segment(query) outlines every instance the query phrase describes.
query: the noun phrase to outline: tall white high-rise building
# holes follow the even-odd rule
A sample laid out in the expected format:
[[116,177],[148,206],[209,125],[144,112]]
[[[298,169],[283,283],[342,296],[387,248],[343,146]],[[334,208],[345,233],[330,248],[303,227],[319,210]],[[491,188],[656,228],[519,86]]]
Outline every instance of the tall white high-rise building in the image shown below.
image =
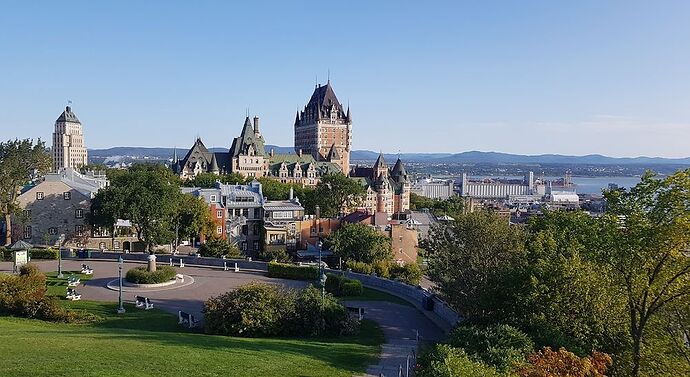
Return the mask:
[[85,147],[82,127],[81,123],[72,111],[70,106],[67,106],[65,110],[58,118],[55,123],[55,129],[53,135],[52,153],[53,155],[53,171],[57,172],[67,167],[77,169],[87,164],[87,151]]

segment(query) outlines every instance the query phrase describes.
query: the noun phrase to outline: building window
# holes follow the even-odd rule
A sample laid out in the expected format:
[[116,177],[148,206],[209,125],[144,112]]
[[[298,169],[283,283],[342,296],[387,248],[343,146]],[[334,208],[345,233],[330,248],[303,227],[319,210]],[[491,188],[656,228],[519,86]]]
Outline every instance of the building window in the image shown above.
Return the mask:
[[63,199],[66,200],[70,200],[71,198],[71,192],[64,192],[63,195]]
[[211,203],[215,203],[217,199],[217,196],[215,195],[210,195],[210,201]]
[[44,198],[44,192],[37,192],[36,195],[36,199],[39,200],[43,200]]
[[75,212],[75,218],[80,219],[82,219],[84,216],[83,209],[76,209]]
[[32,237],[32,226],[28,225],[24,227],[24,239],[31,239]]
[[217,226],[217,231],[216,229],[217,234],[220,234],[218,235],[222,234],[222,230],[223,230],[222,226]]
[[83,225],[75,225],[75,234],[78,236],[82,236],[84,231],[83,229]]
[[223,214],[222,210],[217,210],[216,213],[217,218],[222,218]]
[[50,227],[48,230],[49,235],[56,235],[57,233],[57,228],[55,227]]
[[115,240],[113,243],[113,249],[120,249],[120,242],[119,240]]
[[241,244],[241,249],[244,251],[248,250],[247,249],[247,242],[245,241],[244,240]]
[[31,218],[31,214],[32,216],[31,210],[23,210],[23,215],[25,218],[30,220]]
[[253,250],[258,250],[259,248],[259,241],[254,241],[253,244]]

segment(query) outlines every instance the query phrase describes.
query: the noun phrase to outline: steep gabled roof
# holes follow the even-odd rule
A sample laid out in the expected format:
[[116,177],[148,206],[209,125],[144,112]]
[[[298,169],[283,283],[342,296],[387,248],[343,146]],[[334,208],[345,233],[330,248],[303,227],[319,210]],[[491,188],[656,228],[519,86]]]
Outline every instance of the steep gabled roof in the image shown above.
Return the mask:
[[70,106],[67,106],[60,116],[57,118],[56,122],[69,122],[82,124],[80,122],[76,116],[72,111]]
[[380,153],[374,165],[374,169],[383,168],[387,168],[387,166],[384,159],[383,153]]
[[250,118],[247,116],[240,136],[234,139],[230,151],[230,155],[233,157],[244,155],[250,146],[254,149],[256,155],[263,156],[265,155],[265,150],[263,137],[257,136],[252,125]]

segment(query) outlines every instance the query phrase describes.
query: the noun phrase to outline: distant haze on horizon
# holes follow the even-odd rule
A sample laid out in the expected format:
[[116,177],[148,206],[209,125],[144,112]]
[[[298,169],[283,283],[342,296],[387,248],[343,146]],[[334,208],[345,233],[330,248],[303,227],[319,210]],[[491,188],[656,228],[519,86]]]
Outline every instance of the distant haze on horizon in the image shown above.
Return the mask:
[[677,0],[658,3],[643,1],[581,1],[572,3],[537,1],[491,3],[462,1],[430,2],[345,2],[329,8],[323,2],[240,4],[218,1],[193,3],[169,1],[99,3],[80,0],[67,3],[44,1],[6,3],[0,16],[0,70],[0,110],[4,116],[0,139],[41,137],[50,146],[54,122],[69,101],[84,126],[86,147],[93,149],[120,146],[137,146],[189,148],[198,135],[208,147],[227,147],[240,132],[246,112],[261,117],[261,130],[268,145],[292,146],[295,111],[306,106],[316,82],[325,83],[328,75],[341,103],[353,109],[353,149],[392,153],[455,153],[478,150],[520,154],[603,155],[615,157],[649,156],[674,158],[690,156],[690,62],[690,2]]

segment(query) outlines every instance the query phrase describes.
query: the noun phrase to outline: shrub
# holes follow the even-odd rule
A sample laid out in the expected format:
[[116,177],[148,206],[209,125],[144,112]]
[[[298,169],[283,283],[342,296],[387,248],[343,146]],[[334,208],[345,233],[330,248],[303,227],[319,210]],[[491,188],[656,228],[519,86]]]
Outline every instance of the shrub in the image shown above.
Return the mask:
[[416,372],[416,377],[493,377],[504,376],[495,369],[480,362],[472,360],[462,349],[456,348],[446,344],[437,344],[422,352],[419,357]]
[[384,278],[389,278],[391,275],[391,269],[390,269],[392,262],[387,260],[383,261],[378,261],[373,264],[372,267],[377,276]]
[[299,280],[319,280],[319,269],[315,266],[300,266],[275,262],[268,262],[268,276],[274,278],[281,278]]
[[29,252],[31,259],[43,259],[54,260],[59,258],[59,250],[50,248],[46,248],[48,249],[31,249]]
[[390,271],[390,275],[392,279],[400,281],[410,285],[418,285],[421,279],[422,275],[422,271],[416,263],[408,263],[401,266],[393,264]]
[[350,334],[357,329],[344,306],[330,294],[322,298],[320,290],[311,285],[299,293],[270,284],[252,283],[216,297],[209,299],[204,306],[206,332],[212,334],[252,337],[271,336],[313,336]]
[[594,351],[591,356],[579,357],[573,353],[561,347],[558,352],[552,351],[550,347],[546,347],[538,352],[533,354],[528,357],[528,362],[518,365],[515,369],[516,374],[521,377],[573,376],[574,377],[604,377],[608,368],[612,363],[612,359],[608,354]]
[[30,263],[29,264],[25,264],[19,267],[19,274],[22,276],[32,276],[41,275],[43,276],[44,284],[45,282],[45,277],[37,265]]
[[163,283],[175,279],[177,272],[173,266],[157,266],[156,271],[150,272],[145,265],[128,270],[126,274],[126,281],[137,284],[154,284]]
[[224,256],[228,258],[235,258],[241,256],[240,250],[234,245],[229,242],[225,239],[221,238],[210,238],[203,244],[199,248],[199,252],[202,256],[207,257],[214,257],[219,258]]
[[351,269],[354,272],[356,272],[364,274],[370,274],[374,272],[373,265],[362,262],[354,261],[347,261],[346,264],[347,268]]
[[265,261],[271,261],[286,262],[290,260],[290,258],[286,251],[285,247],[277,247],[265,246],[263,250],[258,253],[258,259]]
[[341,285],[343,280],[348,279],[343,276],[339,274],[329,273],[325,275],[328,277],[325,284],[325,290],[330,293],[336,296],[341,296]]
[[531,339],[525,334],[519,330],[509,325],[496,325],[482,326],[464,325],[456,328],[452,331],[449,337],[449,344],[454,347],[463,349],[468,354],[476,358],[489,365],[495,366],[498,370],[505,371],[512,367],[515,362],[521,362],[525,360],[526,355],[530,354],[533,350],[534,345]]
[[9,250],[2,246],[0,246],[0,260],[7,261],[11,261],[12,259],[12,252]]
[[346,279],[348,280],[342,282],[340,290],[341,291],[341,295],[345,297],[360,296],[363,294],[363,287],[361,281],[350,279]]
[[217,297],[210,298],[204,305],[205,325],[206,332],[212,334],[251,337],[286,335],[291,331],[289,322],[294,316],[295,296],[294,292],[286,290],[274,285],[255,283],[251,283]]

